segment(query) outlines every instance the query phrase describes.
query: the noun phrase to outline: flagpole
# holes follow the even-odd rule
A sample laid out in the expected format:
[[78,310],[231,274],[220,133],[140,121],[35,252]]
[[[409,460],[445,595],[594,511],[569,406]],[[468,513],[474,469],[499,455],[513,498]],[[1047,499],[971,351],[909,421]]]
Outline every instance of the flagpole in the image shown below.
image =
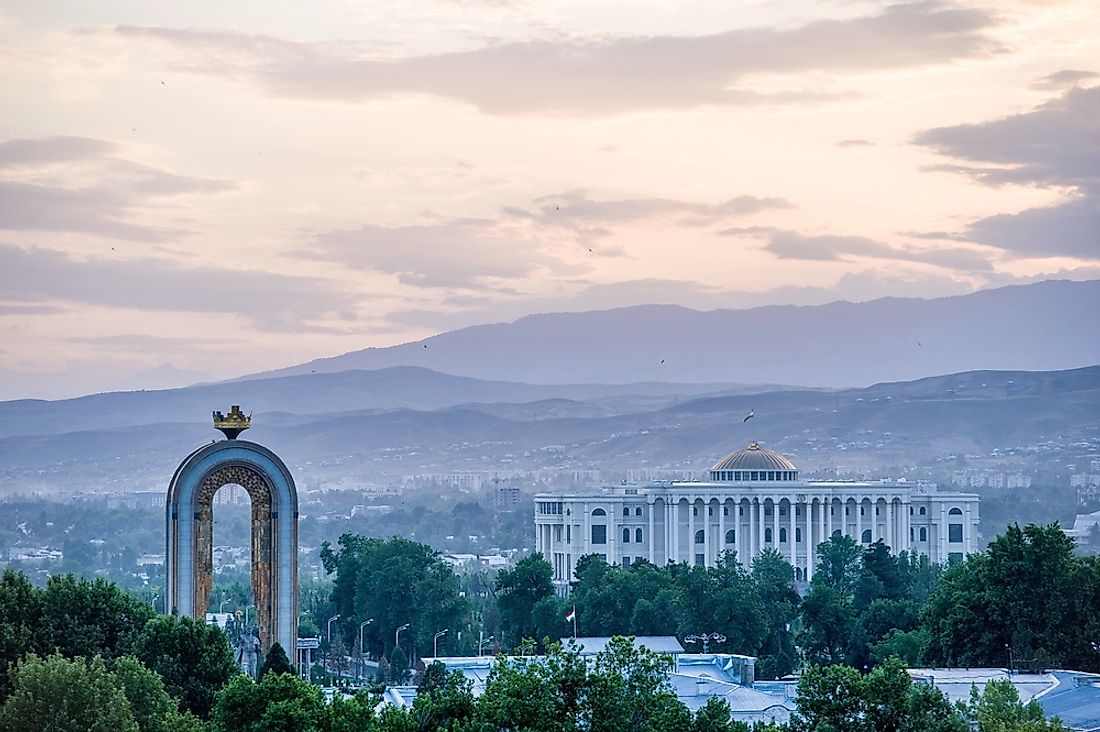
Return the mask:
[[576,640],[577,636],[577,625],[576,608],[574,603],[573,610],[573,639]]

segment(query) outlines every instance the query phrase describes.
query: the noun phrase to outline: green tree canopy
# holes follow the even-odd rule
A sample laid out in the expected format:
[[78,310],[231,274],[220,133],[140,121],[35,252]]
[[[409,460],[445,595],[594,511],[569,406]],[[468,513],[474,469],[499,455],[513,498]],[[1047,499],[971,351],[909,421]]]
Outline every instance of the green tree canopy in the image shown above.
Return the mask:
[[149,621],[133,644],[133,653],[143,664],[161,677],[169,694],[180,700],[181,708],[204,719],[208,717],[216,694],[228,681],[241,672],[223,632],[216,626],[186,617],[179,618],[163,616]]
[[396,628],[408,623],[410,628],[401,635],[409,657],[415,649],[418,655],[431,652],[433,635],[439,630],[451,629],[448,639],[462,629],[468,630],[468,603],[460,594],[460,582],[451,567],[429,546],[396,537],[384,540],[345,534],[338,541],[339,550],[335,551],[327,542],[323,545],[321,555],[326,571],[336,574],[332,598],[340,617],[339,630],[349,648],[355,643],[360,623],[373,618],[371,624],[365,627],[364,642],[367,649],[376,656],[389,655],[392,650]]
[[10,732],[140,732],[127,698],[100,658],[70,660],[59,654],[43,659],[31,654],[12,669],[13,691],[0,710],[0,729]]
[[269,673],[295,673],[292,667],[285,651],[280,643],[276,641],[269,650],[265,658],[260,674],[261,677]]

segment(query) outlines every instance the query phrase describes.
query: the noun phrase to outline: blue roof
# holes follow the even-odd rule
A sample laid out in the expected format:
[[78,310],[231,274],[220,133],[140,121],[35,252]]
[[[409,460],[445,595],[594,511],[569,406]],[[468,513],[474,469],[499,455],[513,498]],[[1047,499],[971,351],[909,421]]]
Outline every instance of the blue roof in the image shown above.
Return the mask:
[[1053,675],[1058,679],[1058,685],[1051,691],[1037,698],[1047,718],[1058,716],[1066,726],[1074,730],[1089,731],[1100,730],[1100,676],[1089,674],[1079,674],[1055,671]]

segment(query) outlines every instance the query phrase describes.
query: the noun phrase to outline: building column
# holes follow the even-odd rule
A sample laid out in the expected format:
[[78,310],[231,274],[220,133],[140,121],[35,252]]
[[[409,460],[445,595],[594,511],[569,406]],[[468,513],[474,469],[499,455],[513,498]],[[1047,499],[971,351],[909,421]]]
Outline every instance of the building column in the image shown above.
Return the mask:
[[750,522],[751,548],[749,560],[750,565],[752,560],[760,551],[762,539],[762,507],[759,497],[754,497],[750,505]]
[[895,518],[893,498],[891,496],[890,501],[887,505],[887,540],[890,546],[892,553],[897,554],[898,552],[896,534]]
[[806,528],[804,537],[805,543],[806,571],[805,569],[804,577],[807,582],[812,580],[814,567],[813,514],[813,506],[814,502],[812,498],[806,503]]
[[621,565],[621,559],[620,552],[615,551],[619,541],[617,520],[619,520],[619,511],[621,511],[621,506],[617,506],[613,503],[609,503],[607,511],[608,517],[608,521],[607,525],[608,533],[606,549],[608,564],[614,564]]
[[726,508],[726,499],[724,496],[719,504],[718,511],[719,526],[718,531],[718,547],[716,559],[727,549],[725,540],[726,532],[725,516]]
[[671,507],[671,513],[672,517],[671,524],[672,537],[671,552],[671,561],[675,562],[679,562],[679,518],[680,498],[677,496],[674,503]]
[[647,536],[648,548],[648,560],[651,564],[655,564],[655,558],[654,509],[655,503],[647,501],[648,521],[648,532]]
[[864,498],[866,497],[860,496],[856,516],[857,523],[856,528],[856,543],[862,547],[863,523],[865,509],[863,505]]
[[797,556],[797,510],[798,504],[793,502],[789,501],[788,506],[788,510],[789,526],[788,530],[789,552],[790,562],[792,566],[796,566]]
[[826,510],[823,519],[825,523],[825,536],[823,537],[823,541],[831,538],[833,531],[833,520],[834,500],[832,496],[829,496],[826,503]]
[[774,495],[771,497],[773,509],[773,535],[772,548],[779,550],[779,530],[780,526],[779,513],[779,505]]
[[688,547],[688,562],[689,566],[694,566],[694,562],[695,546],[694,542],[695,530],[695,515],[696,507],[695,505],[696,497],[692,496],[689,502],[689,510],[687,515],[688,525],[688,535],[687,539]]
[[940,505],[940,518],[938,534],[939,544],[939,556],[937,561],[942,563],[948,561],[948,536],[949,538],[947,508],[941,498]]
[[589,505],[586,501],[583,505],[584,514],[583,521],[583,529],[582,546],[583,548],[582,555],[586,555],[591,553],[591,517]]

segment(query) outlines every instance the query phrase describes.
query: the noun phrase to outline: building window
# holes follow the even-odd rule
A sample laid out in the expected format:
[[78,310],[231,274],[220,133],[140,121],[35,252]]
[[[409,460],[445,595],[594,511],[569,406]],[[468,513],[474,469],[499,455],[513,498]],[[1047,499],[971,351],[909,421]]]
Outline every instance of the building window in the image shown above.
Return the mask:
[[951,509],[950,508],[949,515],[957,516],[961,516],[963,513],[961,509],[956,507]]
[[629,568],[631,565],[630,557],[626,556],[622,556],[622,564],[623,568]]
[[726,530],[725,541],[726,544],[734,544],[736,540],[735,530]]
[[596,508],[596,509],[592,511],[592,516],[605,516],[606,512],[601,508]]
[[787,528],[780,528],[779,533],[779,539],[780,543],[787,543]]
[[697,544],[701,544],[705,543],[705,530],[699,530],[695,532],[694,543]]
[[641,507],[637,507],[635,510],[635,515],[638,516],[642,516],[643,511]]
[[911,543],[915,539],[914,528],[910,527],[910,539]]
[[781,516],[784,516],[788,514],[787,506],[781,503],[780,502],[779,511]]
[[728,516],[729,515],[729,511],[727,506],[724,505],[723,508],[723,514],[724,516]]
[[743,480],[742,475],[743,475],[742,471],[734,471],[734,480],[739,481]]
[[914,514],[914,510],[912,506],[910,506],[909,509],[909,514],[912,516]]
[[870,529],[868,529],[863,531],[862,536],[862,543],[867,544],[872,543],[872,533]]
[[949,542],[954,543],[961,543],[963,540],[963,525],[954,523],[949,525]]
[[880,508],[876,503],[875,510],[875,515],[878,516],[880,515]]
[[800,543],[802,540],[802,533],[801,528],[796,527],[795,532],[795,539],[796,543]]
[[963,561],[964,557],[963,553],[959,552],[952,552],[948,554],[948,564],[955,564],[959,563]]
[[919,530],[919,542],[927,542],[927,528],[922,526]]
[[629,517],[630,515],[630,511],[629,507],[624,506],[623,509],[623,514],[621,514],[625,517]]
[[764,506],[764,516],[771,516],[773,511],[773,505],[770,503],[766,503]]
[[566,542],[567,544],[571,543],[571,525],[567,525],[566,528]]
[[865,514],[865,508],[861,503],[860,508],[860,516],[866,515]]
[[801,506],[796,504],[795,509],[795,514],[796,516],[800,516],[802,515]]
[[842,536],[842,531],[839,529],[835,529],[832,534],[833,537],[837,537]]
[[770,528],[765,528],[765,543],[772,543],[773,539],[773,530]]
[[705,559],[704,554],[695,554],[695,566],[705,566]]
[[713,507],[708,505],[708,516],[712,516],[713,514]]
[[692,515],[697,517],[698,513],[698,509],[697,507],[693,505],[692,508]]
[[923,506],[919,508],[919,515],[923,516],[926,515],[926,507]]
[[759,472],[757,471],[751,471],[751,480],[755,481],[759,479]]
[[607,527],[604,525],[593,525],[591,528],[591,544],[598,544],[602,545],[607,543]]
[[741,516],[745,515],[744,514],[744,510],[743,506],[739,506],[739,511],[738,515]]
[[643,531],[640,527],[635,530],[635,543],[642,543],[643,539]]
[[775,479],[775,472],[773,471],[768,471],[768,478],[766,478],[770,481],[774,481]]
[[625,543],[630,543],[630,529],[625,527],[622,531],[622,543],[627,544]]
[[554,527],[554,541],[560,542],[562,538],[562,528],[560,525]]
[[845,506],[845,516],[851,515],[850,514],[850,507],[846,505]]

